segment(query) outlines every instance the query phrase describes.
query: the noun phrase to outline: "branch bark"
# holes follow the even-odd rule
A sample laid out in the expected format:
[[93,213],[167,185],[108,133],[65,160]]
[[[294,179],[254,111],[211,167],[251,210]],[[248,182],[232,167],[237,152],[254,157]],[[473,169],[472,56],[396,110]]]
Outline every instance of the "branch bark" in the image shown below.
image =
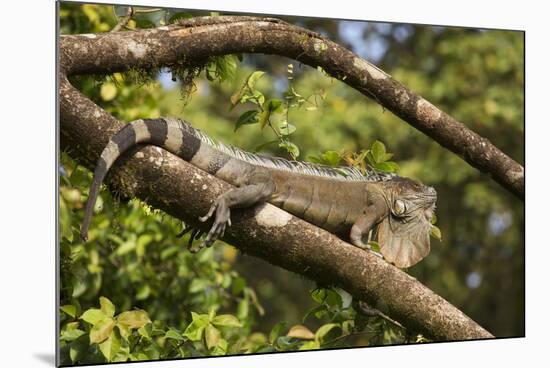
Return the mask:
[[271,18],[241,17],[207,17],[184,20],[179,24],[132,32],[115,32],[106,34],[65,36],[61,38],[60,53],[63,71],[68,74],[103,74],[135,68],[150,68],[177,65],[188,62],[205,60],[212,56],[236,53],[260,53],[283,55],[314,67],[320,66],[331,75],[370,97],[402,119],[462,158],[472,166],[485,173],[489,173],[494,180],[522,200],[524,196],[524,168],[496,147],[487,139],[478,135],[422,97],[414,93],[383,71],[339,45],[311,31]]
[[[339,286],[353,295],[357,299],[365,301],[406,326],[410,331],[417,331],[436,340],[459,340],[489,338],[494,337],[455,307],[404,272],[373,255],[343,241],[331,234],[268,204],[259,207],[232,211],[232,224],[223,239],[236,246],[242,251],[324,284]],[[108,182],[126,197],[137,197],[162,210],[195,226],[206,226],[196,220],[206,212],[215,198],[229,189],[230,185],[198,169],[179,158],[159,148],[148,146],[140,149],[131,156],[122,158],[116,163],[108,177]],[[96,105],[72,86],[62,73],[59,85],[61,148],[69,151],[71,155],[92,170],[99,155],[113,133],[122,127],[122,123]]]

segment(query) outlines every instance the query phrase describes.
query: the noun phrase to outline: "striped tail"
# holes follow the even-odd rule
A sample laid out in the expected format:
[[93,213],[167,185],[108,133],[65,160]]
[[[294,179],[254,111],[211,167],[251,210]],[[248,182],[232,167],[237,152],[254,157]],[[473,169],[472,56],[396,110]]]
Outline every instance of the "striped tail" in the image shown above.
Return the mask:
[[164,118],[158,119],[142,119],[131,122],[126,125],[111,138],[102,153],[98,161],[95,169],[87,203],[86,205],[84,218],[81,229],[81,237],[86,241],[95,203],[102,183],[108,171],[116,160],[119,157],[130,148],[138,144],[150,144],[164,148],[189,162],[200,148],[201,142],[193,133],[193,128],[178,119]]

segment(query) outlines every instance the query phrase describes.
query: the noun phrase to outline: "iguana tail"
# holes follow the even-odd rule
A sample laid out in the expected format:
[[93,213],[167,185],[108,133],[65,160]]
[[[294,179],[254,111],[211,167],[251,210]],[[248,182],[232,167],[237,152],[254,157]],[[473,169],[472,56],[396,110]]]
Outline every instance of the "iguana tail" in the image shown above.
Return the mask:
[[81,236],[86,241],[95,203],[102,183],[108,171],[115,161],[119,157],[130,148],[141,143],[155,145],[166,149],[187,161],[194,157],[201,145],[201,140],[193,133],[193,128],[182,121],[177,119],[163,118],[157,119],[141,119],[131,122],[126,125],[111,138],[102,153],[97,163],[85,210],[84,218],[81,229]]

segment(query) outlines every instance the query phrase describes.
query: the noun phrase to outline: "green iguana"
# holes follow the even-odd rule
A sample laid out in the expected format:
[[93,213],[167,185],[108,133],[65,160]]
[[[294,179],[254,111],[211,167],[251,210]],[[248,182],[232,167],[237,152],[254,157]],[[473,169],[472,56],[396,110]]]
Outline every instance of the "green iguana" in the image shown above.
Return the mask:
[[230,213],[231,208],[249,207],[266,201],[292,214],[350,241],[356,246],[370,250],[370,246],[362,240],[377,226],[377,238],[383,258],[399,267],[410,267],[429,254],[431,221],[435,209],[436,195],[435,190],[416,181],[388,173],[380,173],[369,169],[365,175],[358,168],[346,167],[336,168],[315,164],[259,155],[216,142],[181,119],[171,118],[136,120],[126,125],[110,139],[97,163],[81,230],[81,236],[86,240],[95,202],[103,180],[115,160],[126,151],[137,144],[149,144],[161,147],[189,162],[199,168],[235,186],[215,200],[206,215],[199,219],[204,222],[215,213],[213,225],[199,247],[209,246],[224,233],[226,226],[231,226]]

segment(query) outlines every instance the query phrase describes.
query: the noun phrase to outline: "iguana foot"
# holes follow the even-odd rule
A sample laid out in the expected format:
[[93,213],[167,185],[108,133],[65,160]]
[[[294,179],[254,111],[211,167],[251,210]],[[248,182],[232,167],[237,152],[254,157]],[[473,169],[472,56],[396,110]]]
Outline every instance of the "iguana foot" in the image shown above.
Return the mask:
[[198,247],[193,247],[193,242],[198,239],[204,235],[204,232],[202,231],[198,228],[194,228],[190,236],[187,246],[188,250],[192,253],[197,253],[201,248],[202,250],[202,246],[200,246],[201,242],[199,245]]
[[352,242],[352,244],[358,247],[367,251],[380,258],[383,258],[383,255],[376,251],[372,249],[372,248],[369,244],[365,244],[363,241],[355,239],[356,240]]
[[182,237],[190,231],[194,229],[193,228],[184,224],[182,224],[183,226],[182,230],[177,234],[176,235],[177,238],[181,238]]
[[383,259],[383,255],[380,253],[372,249],[368,249],[368,251],[372,253],[374,255],[382,259]]
[[226,203],[225,199],[221,197],[216,199],[205,216],[199,218],[200,222],[205,222],[207,220],[216,212],[214,222],[211,228],[206,237],[199,245],[199,250],[206,246],[210,247],[218,238],[223,237],[227,226],[231,226],[230,214],[230,210]]

